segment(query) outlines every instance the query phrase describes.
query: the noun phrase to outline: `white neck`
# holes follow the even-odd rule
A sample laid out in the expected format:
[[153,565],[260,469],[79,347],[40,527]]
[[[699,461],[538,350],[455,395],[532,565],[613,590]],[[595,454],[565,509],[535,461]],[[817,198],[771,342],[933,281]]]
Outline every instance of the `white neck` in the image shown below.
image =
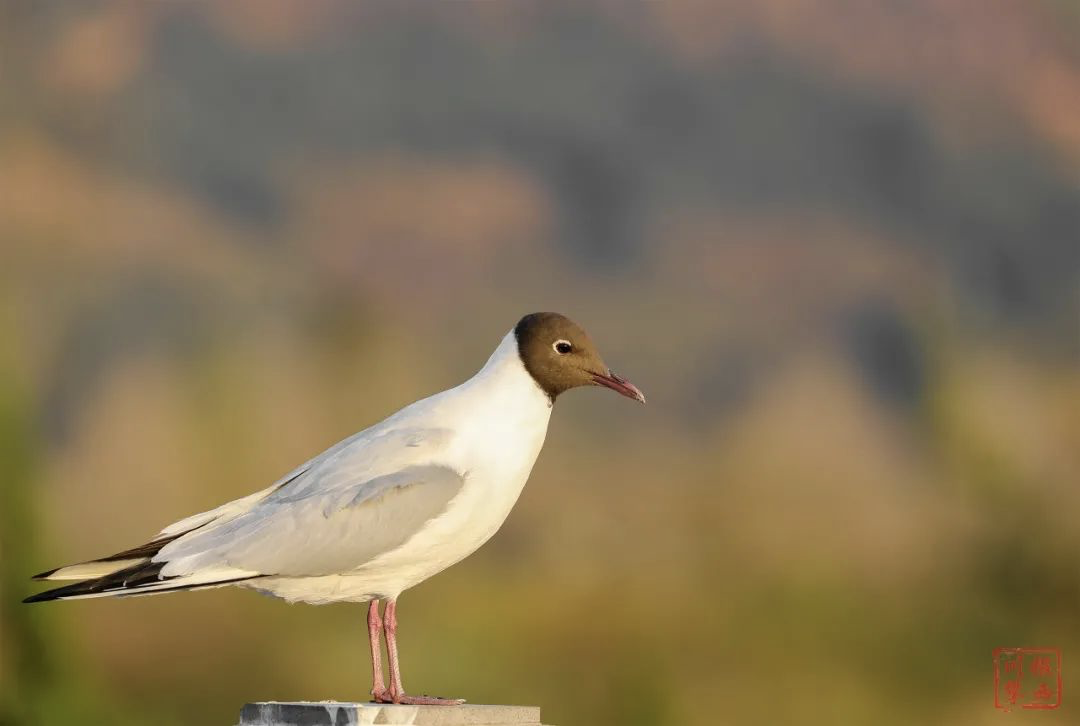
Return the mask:
[[546,409],[551,409],[551,400],[527,370],[521,360],[516,336],[512,329],[502,340],[483,367],[470,379],[464,385],[469,387],[482,386],[500,391],[501,397],[518,399],[516,403],[530,407],[536,404],[542,405]]

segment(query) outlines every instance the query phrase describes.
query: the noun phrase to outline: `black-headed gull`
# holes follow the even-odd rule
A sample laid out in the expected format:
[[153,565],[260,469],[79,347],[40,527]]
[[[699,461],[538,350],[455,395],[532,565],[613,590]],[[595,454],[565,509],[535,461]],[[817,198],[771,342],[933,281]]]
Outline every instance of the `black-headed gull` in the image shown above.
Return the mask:
[[[525,317],[505,336],[482,369],[465,383],[407,406],[385,420],[334,445],[262,491],[172,524],[148,543],[111,556],[42,573],[36,579],[79,581],[29,598],[25,602],[150,594],[234,585],[252,588],[296,603],[368,602],[368,626],[373,668],[372,697],[379,703],[454,705],[462,700],[406,695],[402,686],[396,643],[396,601],[400,593],[472,554],[499,529],[521,492],[544,442],[553,403],[561,393],[579,386],[602,385],[643,403],[643,393],[608,368],[584,329],[557,313],[535,313]],[[383,685],[380,632],[385,632],[391,684]],[[381,618],[378,601],[387,601]]]

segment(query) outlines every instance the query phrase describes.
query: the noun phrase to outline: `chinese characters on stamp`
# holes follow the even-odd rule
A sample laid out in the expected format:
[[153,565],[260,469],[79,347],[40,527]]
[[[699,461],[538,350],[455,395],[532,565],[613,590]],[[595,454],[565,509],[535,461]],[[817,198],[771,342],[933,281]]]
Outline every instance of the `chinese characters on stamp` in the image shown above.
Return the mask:
[[1055,709],[1061,705],[1061,654],[1058,648],[998,648],[993,651],[994,669],[995,707],[1007,711],[1013,708],[1032,709]]

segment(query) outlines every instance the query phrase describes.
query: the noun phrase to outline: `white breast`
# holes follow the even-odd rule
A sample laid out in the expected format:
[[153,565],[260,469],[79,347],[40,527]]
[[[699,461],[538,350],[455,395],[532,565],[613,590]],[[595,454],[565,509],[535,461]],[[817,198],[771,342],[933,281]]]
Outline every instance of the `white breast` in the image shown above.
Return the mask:
[[341,576],[252,581],[252,586],[291,600],[322,602],[392,597],[467,557],[495,534],[516,502],[544,442],[552,403],[525,369],[518,354],[515,335],[508,333],[482,370],[464,384],[422,402],[422,409],[408,414],[424,416],[427,424],[448,428],[455,432],[442,462],[465,475],[465,484],[443,514],[430,522],[404,544]]

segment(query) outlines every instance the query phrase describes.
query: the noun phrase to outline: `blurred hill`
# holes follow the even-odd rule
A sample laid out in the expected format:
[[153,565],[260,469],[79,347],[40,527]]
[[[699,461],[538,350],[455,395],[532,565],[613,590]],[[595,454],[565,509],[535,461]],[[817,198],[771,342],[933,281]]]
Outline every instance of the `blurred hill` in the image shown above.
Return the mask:
[[565,725],[693,723],[693,697],[728,703],[733,722],[862,723],[991,722],[991,648],[1051,644],[1075,653],[1080,547],[1071,516],[1080,500],[1080,10],[1053,0],[852,4],[840,0],[689,3],[369,3],[238,0],[233,2],[0,4],[0,439],[10,471],[0,488],[0,723],[147,723],[226,722],[245,699],[362,697],[365,672],[362,614],[355,608],[291,608],[235,591],[24,610],[28,575],[59,563],[126,547],[173,520],[264,485],[306,457],[408,402],[466,378],[523,312],[557,308],[584,322],[609,360],[650,395],[644,412],[584,393],[561,401],[544,455],[505,530],[472,559],[402,598],[407,680],[478,701],[543,703],[546,721]]

